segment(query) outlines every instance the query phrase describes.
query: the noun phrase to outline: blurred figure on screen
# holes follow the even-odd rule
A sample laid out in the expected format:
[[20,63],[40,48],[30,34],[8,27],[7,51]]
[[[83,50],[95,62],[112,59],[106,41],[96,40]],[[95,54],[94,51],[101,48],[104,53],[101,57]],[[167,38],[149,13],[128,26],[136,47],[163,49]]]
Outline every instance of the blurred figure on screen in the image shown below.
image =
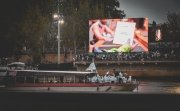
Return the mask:
[[91,25],[89,31],[89,37],[90,35],[89,40],[89,52],[93,52],[93,50],[95,47],[99,47],[104,44],[104,43],[108,41],[112,41],[113,39],[114,33],[107,25],[107,19],[101,19],[103,20],[98,20]]
[[132,52],[132,50],[138,45],[136,44],[131,45],[129,44],[124,44],[122,45],[118,48],[112,48],[108,50],[104,49],[104,50],[101,51],[103,52],[122,52],[127,53]]
[[135,38],[134,40],[137,44],[138,42],[138,44],[143,50],[141,51],[148,51],[148,18],[141,18],[139,21],[138,26],[136,27],[135,34]]
[[121,20],[119,19],[111,19],[109,27],[111,30],[115,32],[116,26],[117,26],[117,22]]

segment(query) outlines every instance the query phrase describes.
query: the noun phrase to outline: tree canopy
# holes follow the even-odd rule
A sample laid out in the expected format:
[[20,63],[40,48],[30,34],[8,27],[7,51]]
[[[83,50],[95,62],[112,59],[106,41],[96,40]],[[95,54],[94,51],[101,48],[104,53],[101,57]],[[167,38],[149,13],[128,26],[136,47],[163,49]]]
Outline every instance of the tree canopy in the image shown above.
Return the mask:
[[57,21],[53,21],[52,15],[55,13],[62,15],[65,22],[61,27],[61,48],[68,49],[72,49],[76,54],[76,49],[82,49],[86,50],[86,45],[88,44],[89,34],[88,27],[89,29],[88,21],[89,19],[108,18],[121,18],[125,17],[124,11],[119,10],[120,4],[118,0],[30,0],[27,2],[27,6],[22,17],[22,20],[17,23],[19,24],[14,25],[7,36],[7,40],[13,40],[12,49],[12,54],[16,55],[25,52],[32,56],[35,63],[40,63],[41,59],[43,53],[50,49],[56,51],[57,47]]
[[170,42],[180,42],[180,37],[179,39],[180,33],[180,13],[170,12],[168,12],[167,15],[167,22],[162,24],[160,27],[162,32],[162,37],[163,41]]

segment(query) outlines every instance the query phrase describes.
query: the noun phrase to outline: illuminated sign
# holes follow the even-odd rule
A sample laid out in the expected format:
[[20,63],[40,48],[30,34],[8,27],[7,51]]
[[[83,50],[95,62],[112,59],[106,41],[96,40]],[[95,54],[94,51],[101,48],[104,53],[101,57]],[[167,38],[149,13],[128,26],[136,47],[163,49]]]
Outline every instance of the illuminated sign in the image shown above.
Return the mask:
[[105,19],[89,20],[89,52],[141,52],[148,51],[148,19],[146,18],[130,18],[126,19]]

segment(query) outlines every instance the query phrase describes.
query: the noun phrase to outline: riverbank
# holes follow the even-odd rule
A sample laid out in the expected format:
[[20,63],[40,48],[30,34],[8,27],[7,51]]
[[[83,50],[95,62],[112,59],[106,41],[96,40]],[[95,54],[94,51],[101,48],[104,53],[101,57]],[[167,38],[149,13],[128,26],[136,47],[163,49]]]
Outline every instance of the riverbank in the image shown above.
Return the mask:
[[[151,78],[165,77],[170,78],[168,77],[179,78],[180,76],[180,70],[179,65],[180,67],[180,61],[105,61],[99,61],[95,62],[99,74],[103,75],[104,74],[108,71],[112,71],[114,69],[125,72],[129,75],[136,77],[144,78],[148,78],[153,77]],[[77,70],[81,70],[82,71],[86,69],[90,63],[91,62],[76,62],[75,65],[77,68]]]

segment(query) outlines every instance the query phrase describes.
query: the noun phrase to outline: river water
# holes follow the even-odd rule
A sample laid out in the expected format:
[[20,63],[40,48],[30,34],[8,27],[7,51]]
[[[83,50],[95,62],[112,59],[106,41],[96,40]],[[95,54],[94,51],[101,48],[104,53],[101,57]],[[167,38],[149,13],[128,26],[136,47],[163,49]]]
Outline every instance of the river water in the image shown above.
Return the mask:
[[144,93],[149,93],[147,94],[151,93],[149,94],[154,93],[161,93],[176,94],[180,94],[180,82],[169,81],[155,80],[141,80],[139,85],[138,88],[133,91],[133,92]]
[[[180,82],[176,81],[172,81],[156,80],[138,80],[140,83],[138,87],[139,88],[134,89],[133,92],[128,92],[124,91],[116,92],[118,91],[114,92],[93,92],[94,93],[111,93],[122,94],[120,93],[127,94],[138,94],[136,93],[141,94],[141,93],[144,94],[165,94],[163,93],[168,94],[180,94]],[[38,89],[40,90],[35,91],[37,90],[32,90],[32,92],[54,92],[59,93],[59,92],[51,90],[50,91],[44,90],[42,90]],[[25,92],[23,91],[27,92],[24,90],[23,90],[20,92]],[[78,92],[81,93],[83,92]],[[92,93],[92,92],[88,92],[91,93]],[[1,89],[0,91],[1,93]],[[87,91],[86,93],[88,93]]]
[[[65,109],[65,110],[69,109],[74,110],[74,108],[76,108],[86,110],[86,109],[91,110],[98,109],[102,110],[106,109],[107,110],[118,109],[126,111],[135,111],[133,110],[142,111],[140,110],[147,111],[151,111],[155,110],[164,111],[170,111],[174,109],[178,109],[179,107],[179,102],[178,102],[180,98],[179,93],[180,95],[180,82],[176,81],[172,81],[152,80],[137,80],[141,82],[140,83],[138,87],[138,91],[136,88],[133,92],[122,92],[124,91],[118,92],[61,92],[47,91],[33,91],[29,93],[20,93],[15,91],[14,93],[9,92],[11,93],[5,91],[5,93],[4,93],[0,91],[0,95],[1,101],[0,100],[1,108],[1,109],[5,109],[9,108],[10,111],[14,110],[14,108],[21,108],[25,109],[29,108],[32,110],[39,108],[40,109],[45,109],[52,110],[54,107],[58,109]],[[27,92],[25,91],[19,91],[22,92]],[[33,106],[34,107],[29,107],[29,106]]]

